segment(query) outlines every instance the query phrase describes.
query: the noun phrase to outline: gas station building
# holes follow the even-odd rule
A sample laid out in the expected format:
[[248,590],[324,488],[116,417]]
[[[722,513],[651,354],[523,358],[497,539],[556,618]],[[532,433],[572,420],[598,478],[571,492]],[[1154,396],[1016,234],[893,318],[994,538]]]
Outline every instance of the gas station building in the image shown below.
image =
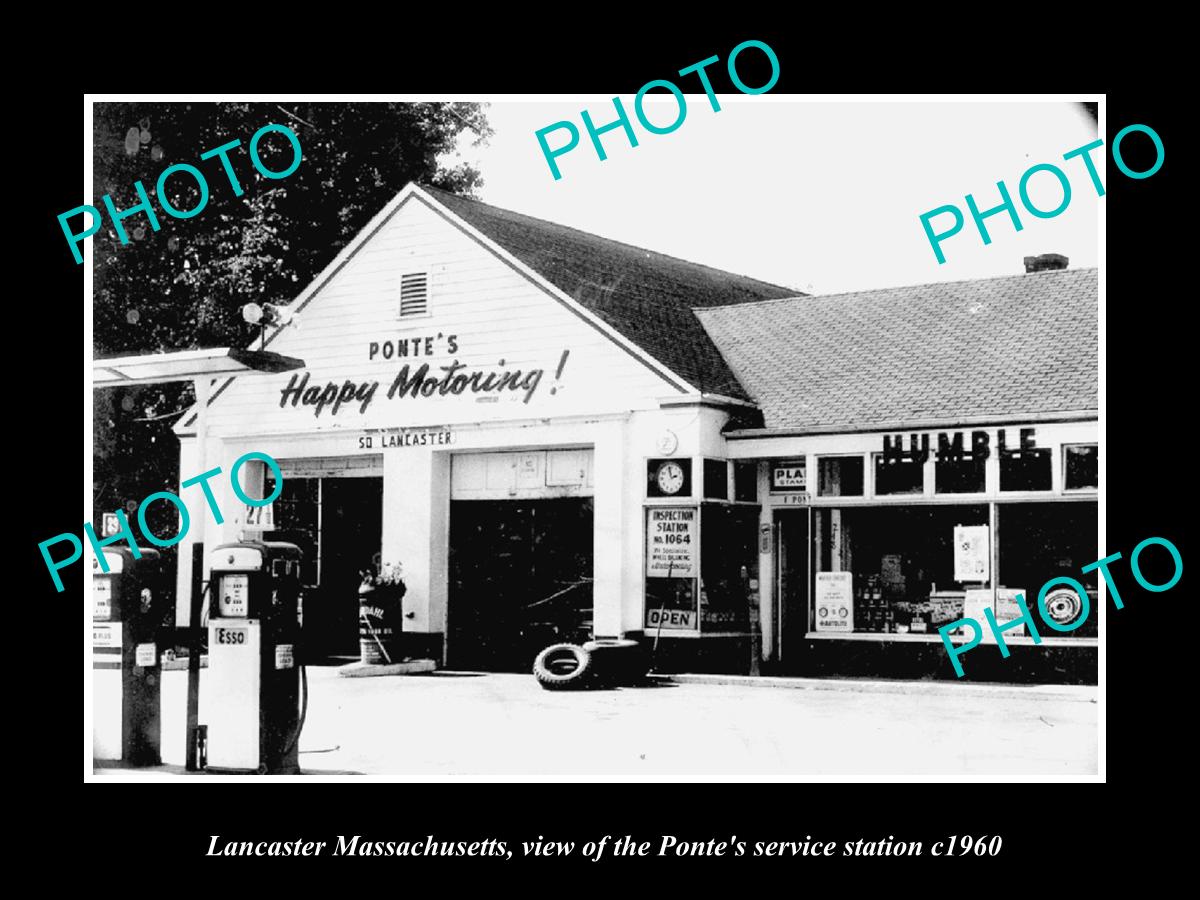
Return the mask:
[[[304,652],[333,659],[357,653],[358,586],[373,561],[402,565],[408,648],[449,668],[526,671],[539,647],[582,629],[598,637],[636,636],[658,641],[658,670],[926,675],[950,671],[936,627],[988,604],[1004,622],[1014,591],[1034,592],[1050,578],[1067,573],[1095,589],[1078,568],[1098,558],[1097,281],[1095,270],[1068,270],[1062,257],[1028,259],[1026,275],[815,298],[424,187],[402,190],[291,304],[304,323],[280,328],[255,345],[306,362],[301,371],[214,380],[207,407],[205,453],[198,453],[195,409],[177,424],[184,478],[257,450],[278,461],[285,482],[269,523],[250,523],[225,478],[211,481],[226,521],[205,523],[206,549],[245,535],[295,543],[302,551]],[[1097,639],[1094,622],[1034,646],[1017,635],[1006,675],[1094,682]],[[191,572],[179,565],[176,623],[188,622]],[[254,463],[247,490],[271,493],[270,472]],[[1079,611],[1064,597],[1051,611],[1067,620]],[[191,535],[180,546],[179,560],[191,559]]]

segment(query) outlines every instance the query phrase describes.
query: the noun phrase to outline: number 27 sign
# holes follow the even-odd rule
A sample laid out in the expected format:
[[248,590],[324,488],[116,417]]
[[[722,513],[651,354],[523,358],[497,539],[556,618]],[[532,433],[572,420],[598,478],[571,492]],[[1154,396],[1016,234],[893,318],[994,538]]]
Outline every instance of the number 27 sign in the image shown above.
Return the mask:
[[244,505],[244,527],[267,531],[274,530],[275,526],[273,510],[274,503],[263,506]]

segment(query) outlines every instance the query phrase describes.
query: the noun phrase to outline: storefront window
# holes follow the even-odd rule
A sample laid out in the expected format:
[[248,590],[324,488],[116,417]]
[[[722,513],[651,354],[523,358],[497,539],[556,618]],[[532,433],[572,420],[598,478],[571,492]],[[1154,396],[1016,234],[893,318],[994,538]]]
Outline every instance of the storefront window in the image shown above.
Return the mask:
[[758,461],[734,461],[735,500],[741,502],[758,502]]
[[647,578],[646,587],[646,633],[651,635],[662,634],[669,635],[674,631],[682,630],[689,631],[695,630],[697,621],[695,590],[695,578]]
[[1052,463],[1051,450],[1047,448],[1030,448],[1021,450],[1003,451],[1000,455],[1000,491],[1047,491],[1052,489],[1052,478],[1051,471]]
[[759,512],[757,508],[706,503],[701,510],[701,581],[700,596],[701,630],[711,632],[744,632],[748,630],[751,605],[758,606],[758,560],[757,537]]
[[980,456],[967,452],[959,452],[951,451],[943,454],[940,450],[935,465],[935,492],[940,493],[982,493],[985,489],[985,460]]
[[924,463],[920,460],[907,457],[901,458],[885,458],[883,454],[874,454],[875,494],[879,496],[902,494],[921,494],[924,489]]
[[696,580],[699,573],[699,511],[694,507],[673,506],[669,507],[651,507],[646,510],[645,624],[647,633],[669,634],[673,631],[697,631],[699,626],[696,592]]
[[[1094,502],[997,503],[997,525],[999,536],[998,588],[1021,591],[1043,637],[1095,637],[1097,633],[1097,571],[1082,574],[1081,568],[1104,555],[1098,552],[1098,505]],[[1078,630],[1059,632],[1045,626],[1035,608],[1041,586],[1056,577],[1070,577],[1082,583],[1087,590],[1091,611]],[[1062,591],[1054,589],[1047,595],[1047,608],[1051,617],[1061,625],[1073,624],[1082,612],[1082,603],[1069,587]]]
[[746,632],[759,599],[758,564],[758,543],[759,507],[713,503],[696,507],[648,507],[645,582],[645,633],[669,636],[674,632]]
[[824,457],[818,457],[818,494],[823,497],[836,496],[862,496],[864,487],[864,473],[863,456]]
[[[956,505],[818,509],[814,515],[819,550],[813,624],[815,631],[870,633],[936,633],[938,627],[963,617],[966,590],[991,587],[988,581],[958,580],[955,537],[962,525],[971,528],[981,539],[975,548],[986,573],[991,551],[987,533],[989,512],[987,504]],[[844,617],[838,615],[843,608],[848,612]]]
[[1064,445],[1064,490],[1094,490],[1098,488],[1098,446],[1093,444]]
[[704,484],[704,497],[710,499],[728,500],[728,466],[726,460],[706,459],[703,462]]

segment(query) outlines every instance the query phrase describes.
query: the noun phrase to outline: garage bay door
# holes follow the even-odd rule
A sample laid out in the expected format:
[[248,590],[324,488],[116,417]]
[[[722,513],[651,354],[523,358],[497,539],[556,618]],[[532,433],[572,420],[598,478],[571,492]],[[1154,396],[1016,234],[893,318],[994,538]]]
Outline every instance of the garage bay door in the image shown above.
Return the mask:
[[590,448],[580,448],[454,455],[452,459],[451,500],[522,499],[540,499],[593,496],[592,472],[593,452]]
[[459,455],[452,460],[450,535],[450,591],[448,619],[447,661],[451,668],[528,672],[536,653],[551,642],[586,639],[591,631],[593,558],[592,455],[590,448]]

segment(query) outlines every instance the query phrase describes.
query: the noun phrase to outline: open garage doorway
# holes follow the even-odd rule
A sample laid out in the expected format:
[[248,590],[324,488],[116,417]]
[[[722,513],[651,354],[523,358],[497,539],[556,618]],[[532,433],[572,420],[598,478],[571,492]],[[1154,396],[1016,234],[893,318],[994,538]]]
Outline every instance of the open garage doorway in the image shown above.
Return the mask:
[[[305,658],[308,662],[341,664],[358,658],[358,591],[364,570],[370,569],[381,548],[383,479],[367,467],[373,460],[316,459],[281,461],[285,474],[282,491],[274,504],[275,530],[266,533],[264,539],[294,543],[302,550],[302,638]],[[273,479],[268,479],[268,490],[273,490]]]
[[535,655],[546,646],[561,641],[578,641],[590,638],[592,626],[593,530],[593,502],[591,496],[550,499],[460,500],[451,502],[447,666],[458,670],[529,672]]

